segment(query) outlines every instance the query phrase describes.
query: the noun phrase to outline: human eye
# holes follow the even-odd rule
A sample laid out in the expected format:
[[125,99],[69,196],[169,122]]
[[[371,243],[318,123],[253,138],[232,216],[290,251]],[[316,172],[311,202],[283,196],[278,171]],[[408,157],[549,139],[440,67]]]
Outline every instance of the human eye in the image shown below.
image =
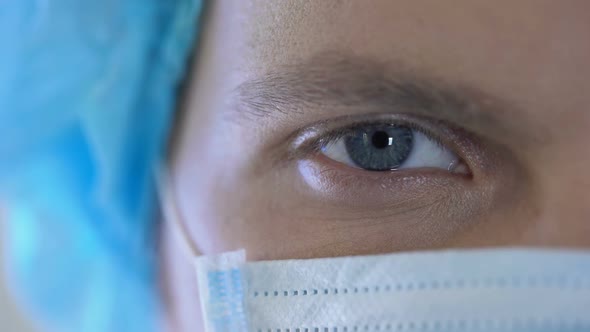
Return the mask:
[[397,123],[393,121],[382,120],[374,122],[362,124],[340,129],[323,140],[320,149],[322,154],[330,159],[348,166],[370,171],[391,171],[420,168],[436,168],[459,174],[468,174],[469,170],[459,156],[438,139],[415,124]]
[[345,167],[371,172],[397,172],[406,171],[437,170],[459,175],[470,175],[470,168],[464,160],[458,143],[461,139],[454,129],[442,122],[400,115],[377,115],[363,119],[346,118],[329,124],[325,123],[312,128],[311,148],[321,161],[334,162]]

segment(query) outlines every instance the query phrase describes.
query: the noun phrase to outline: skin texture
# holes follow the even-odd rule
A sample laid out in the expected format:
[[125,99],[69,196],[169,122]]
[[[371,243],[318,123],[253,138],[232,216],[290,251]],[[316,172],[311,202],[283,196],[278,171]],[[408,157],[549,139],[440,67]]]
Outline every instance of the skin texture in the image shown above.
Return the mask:
[[[177,129],[170,160],[172,200],[196,253],[207,254],[246,248],[249,260],[325,257],[458,247],[527,246],[589,248],[590,244],[590,149],[590,2],[579,0],[558,1],[526,0],[499,2],[457,0],[452,5],[439,1],[263,1],[222,0],[211,3]],[[470,171],[469,177],[438,169],[415,169],[373,173],[338,163],[307,147],[310,137],[320,137],[328,131],[377,117],[403,118],[431,132],[461,158]],[[167,220],[162,229],[163,292],[167,301],[170,331],[200,331],[200,314],[192,262]]]

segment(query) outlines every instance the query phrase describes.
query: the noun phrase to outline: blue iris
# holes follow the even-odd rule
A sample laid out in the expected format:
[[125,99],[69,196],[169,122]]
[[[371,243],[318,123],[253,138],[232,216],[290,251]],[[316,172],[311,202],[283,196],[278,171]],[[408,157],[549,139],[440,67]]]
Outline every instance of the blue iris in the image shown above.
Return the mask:
[[385,171],[399,168],[408,158],[413,148],[414,140],[412,129],[404,126],[392,125],[372,125],[356,128],[350,135],[345,138],[345,146],[349,156],[356,166],[367,170],[378,171]]

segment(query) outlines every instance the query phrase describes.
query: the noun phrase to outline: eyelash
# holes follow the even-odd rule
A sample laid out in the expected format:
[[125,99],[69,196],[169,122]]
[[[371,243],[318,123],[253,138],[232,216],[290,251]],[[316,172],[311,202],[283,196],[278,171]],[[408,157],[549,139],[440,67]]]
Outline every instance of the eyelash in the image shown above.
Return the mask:
[[[456,141],[458,135],[454,131],[455,129],[449,124],[440,121],[427,119],[419,117],[412,117],[404,115],[378,115],[372,115],[373,119],[367,120],[366,116],[358,120],[353,117],[349,117],[332,121],[324,121],[308,128],[296,135],[298,138],[294,144],[294,149],[297,158],[304,158],[321,153],[322,149],[329,143],[345,137],[363,126],[379,125],[384,123],[401,126],[420,132],[437,144],[444,147],[448,147],[462,159],[464,159],[462,152],[458,147]],[[448,139],[442,139],[444,135],[453,136]],[[438,130],[441,126],[444,130]]]

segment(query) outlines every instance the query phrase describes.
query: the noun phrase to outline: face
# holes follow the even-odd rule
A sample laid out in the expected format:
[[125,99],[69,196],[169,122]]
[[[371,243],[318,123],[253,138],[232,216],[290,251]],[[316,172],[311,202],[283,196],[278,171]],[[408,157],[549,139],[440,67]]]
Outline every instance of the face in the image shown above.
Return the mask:
[[[586,1],[515,1],[501,5],[487,1],[456,1],[451,5],[438,1],[226,1],[214,2],[209,6],[196,62],[179,124],[170,164],[175,202],[189,237],[197,251],[206,255],[245,247],[249,260],[326,257],[454,247],[512,246],[590,247],[590,149],[590,4]],[[180,331],[195,323],[192,267],[178,254],[174,238],[165,234],[164,266],[172,310]]]

